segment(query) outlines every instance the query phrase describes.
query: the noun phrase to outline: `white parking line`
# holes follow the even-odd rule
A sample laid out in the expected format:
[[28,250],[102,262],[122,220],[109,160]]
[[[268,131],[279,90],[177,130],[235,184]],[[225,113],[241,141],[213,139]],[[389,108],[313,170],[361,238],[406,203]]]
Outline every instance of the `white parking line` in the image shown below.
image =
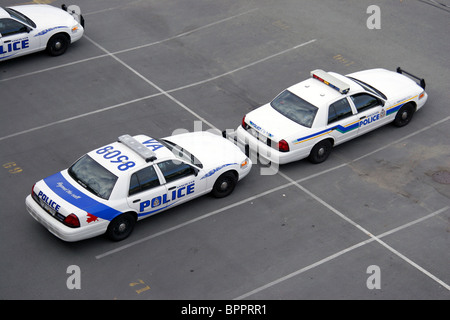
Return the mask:
[[184,109],[209,126],[214,129],[216,129],[215,126],[202,117],[197,113],[185,105],[153,82],[145,77],[140,73],[136,70],[123,61],[115,55],[111,53],[106,49],[88,37],[86,36],[84,37],[88,40],[111,57],[129,70],[141,79],[151,86],[157,90],[162,94],[174,102],[179,106]]
[[[354,162],[373,154],[373,151],[356,159],[319,172],[295,181],[288,177],[284,174],[285,178],[287,177],[289,182],[283,185],[265,191],[253,196],[206,214],[173,227],[162,231],[158,233],[141,239],[101,254],[97,255],[96,260],[112,254],[157,237],[204,219],[214,215],[241,205],[272,193],[289,187],[320,176],[346,166]],[[423,130],[418,131],[392,142],[389,144],[377,149],[377,152],[403,141],[406,137],[410,138],[426,130],[428,130],[446,121],[450,120],[450,116],[423,128]]]
[[[448,206],[426,216],[376,236],[346,216],[338,210],[298,183],[325,173],[323,172],[295,181],[282,172],[278,173],[290,182],[228,206],[209,213],[160,232],[96,256],[96,260],[165,234],[245,203],[274,192],[294,185],[331,211],[367,235],[370,238],[310,265],[244,294],[236,298],[236,300],[243,299],[262,291],[320,265],[368,243],[375,241],[429,277],[448,290],[450,290],[450,286],[384,242],[381,238],[430,218],[448,210]],[[178,105],[212,128],[216,129],[216,127],[170,94],[172,92],[185,89],[205,83],[244,69],[314,42],[316,38],[312,40],[241,67],[217,76],[167,91],[164,90],[117,57],[117,54],[139,49],[175,39],[248,13],[258,9],[254,9],[247,12],[212,23],[167,39],[136,47],[115,52],[110,52],[87,36],[84,37],[106,54],[81,60],[60,66],[45,69],[23,75],[0,80],[1,82],[54,69],[109,56],[114,59],[148,84],[160,92],[158,93],[80,115],[64,119],[9,135],[4,137],[0,137],[0,141],[9,138],[80,118],[120,107],[160,95],[164,95]],[[351,161],[357,161],[422,132],[449,120],[449,116],[411,134]],[[330,168],[327,172],[341,168],[349,163]]]
[[[3,79],[0,79],[0,82],[3,82],[40,73],[54,70],[59,68],[63,68],[69,66],[109,56],[110,54],[114,54],[113,55],[136,50],[159,44],[167,42],[193,33],[231,20],[250,13],[259,10],[256,8],[230,17],[228,17],[211,23],[191,30],[168,38],[150,43],[138,46],[131,48],[105,54],[99,55],[94,57],[83,59],[68,63],[52,67],[31,72]],[[110,11],[116,8],[111,8]]]
[[[170,93],[200,85],[248,68],[260,63],[289,52],[317,41],[314,39],[295,46],[256,61],[250,63],[246,65],[219,75],[194,83],[164,91],[161,89],[159,93],[154,94],[121,103],[75,116],[53,122],[4,136],[0,137],[0,141],[4,140],[35,131],[53,126],[59,124],[67,122],[95,114],[126,106],[130,104],[148,99],[165,94],[167,95]],[[114,53],[107,53],[98,57],[114,56]],[[46,71],[55,69],[59,67],[52,67],[54,68],[45,69]],[[149,82],[141,74],[140,77],[144,79],[144,81]],[[89,58],[82,61],[88,61],[96,58]],[[65,66],[77,63],[78,62],[64,65]],[[32,74],[39,73],[40,72],[35,72]],[[89,39],[91,41],[96,45],[93,41]]]
[[277,191],[283,189],[292,185],[291,183],[287,183],[287,184],[280,186],[274,188],[237,202],[208,213],[198,217],[172,227],[151,235],[111,250],[98,255],[94,258],[100,259],[113,254],[119,252],[136,245],[147,241],[166,234],[179,229],[210,217],[233,208],[254,200]]
[[[414,262],[390,246],[384,242],[378,237],[373,235],[367,230],[349,218],[341,212],[313,193],[280,171],[279,174],[289,181],[309,196],[314,199],[344,220],[346,221],[364,233],[371,238],[379,243],[390,251],[395,254],[426,275],[444,287],[448,290],[450,290],[450,286]],[[441,212],[445,211],[449,208],[448,206],[440,210]]]
[[151,43],[139,46],[114,52],[112,53],[114,54],[118,54],[122,53],[136,50],[144,48],[158,44],[160,44],[189,35],[195,32],[214,26],[231,20],[258,10],[260,9],[256,8],[245,12],[226,18],[217,21],[185,32],[169,38]]
[[[241,300],[247,298],[264,290],[274,286],[292,278],[323,264],[332,260],[344,254],[374,241],[381,241],[380,239],[387,236],[404,229],[433,217],[444,212],[450,208],[449,205],[437,211],[418,219],[403,225],[381,234],[377,236],[373,236],[366,240],[349,247],[312,264],[295,271],[289,274],[241,295],[241,296],[234,298],[234,300]],[[449,286],[438,279],[437,278],[439,284],[443,285],[445,287],[449,290]],[[408,259],[407,262],[414,263]],[[407,258],[400,255],[401,258]],[[396,251],[394,252],[398,255]]]

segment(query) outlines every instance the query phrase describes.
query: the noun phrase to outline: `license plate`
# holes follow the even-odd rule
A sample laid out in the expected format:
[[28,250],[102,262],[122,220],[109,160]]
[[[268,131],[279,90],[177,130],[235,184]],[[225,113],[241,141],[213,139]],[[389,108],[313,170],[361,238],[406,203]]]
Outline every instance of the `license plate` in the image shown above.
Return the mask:
[[260,141],[266,144],[267,142],[267,137],[264,136],[254,129],[252,128],[249,129],[249,130],[251,134],[255,137]]
[[56,212],[56,211],[47,204],[41,199],[40,200],[40,204],[42,208],[50,214],[50,215],[55,216]]

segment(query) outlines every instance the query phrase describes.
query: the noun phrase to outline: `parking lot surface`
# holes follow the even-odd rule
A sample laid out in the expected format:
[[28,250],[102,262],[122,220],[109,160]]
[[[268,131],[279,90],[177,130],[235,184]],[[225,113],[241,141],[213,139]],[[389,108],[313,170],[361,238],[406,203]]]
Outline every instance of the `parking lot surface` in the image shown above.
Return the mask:
[[[85,36],[57,58],[38,53],[0,63],[0,186],[1,219],[0,228],[0,299],[219,299],[230,300],[251,299],[450,299],[450,178],[450,107],[450,66],[449,1],[413,0],[342,1],[326,0],[233,0],[229,1],[135,0],[76,0],[86,21]],[[259,162],[228,198],[216,199],[208,195],[139,222],[130,238],[116,243],[101,237],[68,244],[54,237],[27,213],[24,201],[35,182],[65,168],[83,154],[117,139],[122,134],[147,134],[154,137],[166,137],[179,130],[237,129],[244,114],[273,99],[282,90],[309,77],[309,71],[319,68],[344,74],[377,67],[394,70],[399,66],[426,79],[429,99],[407,127],[399,128],[389,125],[335,148],[327,161],[317,166],[304,161],[283,165],[269,175]],[[70,265],[79,267],[81,288],[68,288]],[[370,28],[368,7],[375,4],[380,10],[379,28]],[[1,6],[19,5],[21,0],[1,0]],[[40,1],[59,7],[63,1]]]

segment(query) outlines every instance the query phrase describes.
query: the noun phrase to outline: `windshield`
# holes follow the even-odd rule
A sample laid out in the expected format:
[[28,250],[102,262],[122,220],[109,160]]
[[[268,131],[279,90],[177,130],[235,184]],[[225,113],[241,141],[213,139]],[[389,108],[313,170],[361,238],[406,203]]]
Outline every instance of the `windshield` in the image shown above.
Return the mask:
[[184,160],[200,168],[203,168],[203,164],[193,155],[189,152],[180,146],[172,142],[165,140],[159,140],[162,144],[168,148],[178,159]]
[[117,180],[117,177],[109,171],[87,155],[82,157],[68,169],[69,175],[83,187],[92,193],[101,198],[108,200]]
[[370,85],[362,81],[352,77],[346,77],[356,82],[364,88],[364,90],[369,91],[367,92],[373,93],[381,97],[386,100],[387,98],[382,92]]
[[295,122],[301,125],[306,127],[311,128],[315,118],[318,108],[297,96],[293,94],[287,90],[286,90],[279,95],[271,102],[271,106],[277,111],[286,117]]
[[10,16],[15,18],[21,21],[34,27],[35,29],[36,25],[31,19],[19,12],[10,8],[4,8],[4,10],[8,12],[10,15]]

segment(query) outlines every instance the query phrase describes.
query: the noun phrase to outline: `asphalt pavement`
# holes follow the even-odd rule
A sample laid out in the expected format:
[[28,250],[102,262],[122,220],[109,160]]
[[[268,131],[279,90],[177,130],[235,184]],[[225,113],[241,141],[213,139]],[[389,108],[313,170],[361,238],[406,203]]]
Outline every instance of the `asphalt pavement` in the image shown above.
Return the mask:
[[[57,58],[42,52],[0,63],[0,198],[1,208],[0,239],[0,299],[106,299],[180,300],[413,299],[450,299],[450,183],[440,178],[450,171],[450,95],[448,88],[450,81],[450,0],[344,0],[239,0],[219,1],[197,0],[129,0],[76,0],[86,21],[85,36]],[[166,137],[178,130],[236,129],[244,114],[273,99],[282,90],[309,77],[310,70],[319,69],[346,74],[370,68],[395,69],[399,66],[426,79],[429,100],[407,127],[399,128],[389,125],[335,148],[327,161],[316,166],[305,160],[283,166],[268,176],[259,162],[228,198],[216,199],[208,195],[139,222],[131,236],[122,242],[111,242],[103,236],[68,244],[54,237],[26,212],[25,199],[35,182],[65,168],[84,153],[116,140],[119,135],[144,133],[154,137]],[[70,288],[71,266],[78,266],[81,288]],[[2,6],[19,5],[20,1],[0,0]],[[42,1],[58,7],[63,1]],[[380,12],[367,10],[373,4]]]

